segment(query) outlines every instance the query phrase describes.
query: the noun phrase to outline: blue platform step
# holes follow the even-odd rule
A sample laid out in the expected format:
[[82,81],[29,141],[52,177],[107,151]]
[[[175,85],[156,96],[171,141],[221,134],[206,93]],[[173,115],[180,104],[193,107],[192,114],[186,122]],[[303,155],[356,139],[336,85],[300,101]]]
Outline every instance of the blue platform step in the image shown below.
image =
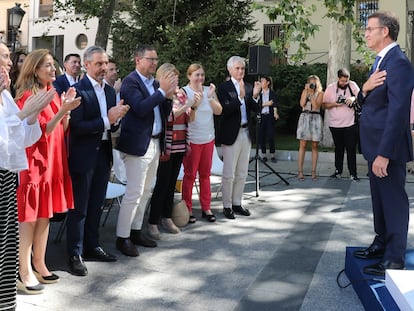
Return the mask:
[[[373,260],[359,259],[353,256],[354,251],[364,247],[346,247],[345,272],[359,298],[364,306],[365,310],[374,311],[396,311],[400,310],[385,285],[384,278],[370,275],[363,273],[363,268],[368,265],[378,262],[378,259]],[[414,270],[414,250],[408,250],[406,256],[406,269],[410,270]]]

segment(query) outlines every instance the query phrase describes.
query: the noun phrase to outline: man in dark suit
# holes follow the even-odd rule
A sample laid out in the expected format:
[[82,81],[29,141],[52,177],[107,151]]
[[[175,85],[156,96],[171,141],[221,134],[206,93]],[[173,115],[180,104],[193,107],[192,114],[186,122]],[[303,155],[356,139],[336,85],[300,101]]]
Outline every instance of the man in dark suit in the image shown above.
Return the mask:
[[[116,246],[124,255],[135,257],[139,255],[136,245],[147,247],[156,247],[157,245],[155,241],[146,237],[141,230],[147,203],[151,195],[151,189],[155,181],[160,152],[164,145],[164,135],[167,118],[172,108],[172,97],[178,84],[178,79],[174,72],[170,72],[163,76],[157,82],[153,76],[157,70],[158,58],[155,49],[149,45],[140,45],[135,52],[135,62],[136,68],[123,80],[121,88],[121,97],[131,108],[122,121],[121,131],[117,148],[121,153],[121,157],[125,165],[127,181],[126,190],[119,212],[116,234],[117,234]],[[159,238],[159,232],[156,225],[149,227],[150,236],[155,239]]]
[[72,53],[74,54],[69,54],[65,56],[64,63],[65,73],[57,77],[53,84],[55,88],[57,93],[60,95],[68,90],[70,86],[72,86],[78,82],[79,76],[81,69],[81,59],[79,54]]
[[260,82],[256,81],[254,88],[243,81],[245,70],[245,59],[238,56],[231,56],[226,64],[231,78],[219,85],[217,94],[222,108],[220,131],[218,137],[218,141],[222,144],[223,160],[222,188],[223,206],[223,214],[229,219],[235,219],[234,213],[246,216],[250,216],[250,211],[246,208],[242,206],[242,197],[245,183],[248,173],[248,167],[250,156],[251,144],[251,140],[248,127],[249,125],[249,115],[252,110],[257,112],[259,108],[258,100],[261,88]]
[[102,208],[106,194],[107,183],[109,178],[112,159],[111,131],[116,130],[116,125],[129,109],[128,105],[123,105],[122,101],[117,104],[115,90],[110,86],[103,82],[105,72],[107,68],[108,58],[104,50],[96,46],[90,46],[83,55],[87,73],[75,86],[77,93],[81,98],[81,106],[71,112],[69,144],[69,166],[73,187],[75,208],[69,211],[67,217],[67,246],[69,257],[69,268],[72,275],[85,276],[88,272],[82,258],[109,262],[116,261],[116,257],[106,252],[99,244],[99,227]]
[[409,215],[409,204],[407,194],[405,190],[406,168],[406,162],[412,160],[412,140],[409,124],[411,95],[414,85],[414,71],[409,61],[396,43],[399,30],[399,24],[397,19],[392,13],[379,11],[369,16],[365,34],[368,47],[378,53],[370,76],[363,86],[358,98],[362,105],[362,112],[360,122],[360,134],[362,151],[368,162],[374,220],[375,238],[372,244],[368,248],[355,251],[354,257],[367,259],[380,258],[380,262],[364,267],[363,271],[368,274],[384,276],[386,269],[404,269],[407,240]]

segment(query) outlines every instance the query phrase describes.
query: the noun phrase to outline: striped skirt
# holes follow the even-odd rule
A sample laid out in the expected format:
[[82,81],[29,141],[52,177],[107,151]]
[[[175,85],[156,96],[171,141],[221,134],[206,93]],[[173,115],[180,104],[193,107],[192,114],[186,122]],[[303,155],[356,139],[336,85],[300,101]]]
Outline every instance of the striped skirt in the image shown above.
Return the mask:
[[0,310],[9,310],[14,308],[16,304],[16,279],[18,268],[18,246],[19,242],[18,233],[17,208],[16,197],[17,174],[11,172],[6,170],[0,169]]

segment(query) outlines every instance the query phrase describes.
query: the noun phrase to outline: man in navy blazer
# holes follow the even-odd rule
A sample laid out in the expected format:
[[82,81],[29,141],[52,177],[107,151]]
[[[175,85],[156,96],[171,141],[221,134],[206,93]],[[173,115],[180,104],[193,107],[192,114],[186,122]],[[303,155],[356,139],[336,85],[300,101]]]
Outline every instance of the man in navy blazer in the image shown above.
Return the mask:
[[409,124],[411,95],[414,85],[414,71],[409,61],[396,43],[399,30],[399,24],[397,19],[392,13],[379,11],[369,16],[365,34],[368,47],[378,53],[370,76],[363,86],[359,94],[359,100],[362,104],[362,112],[360,122],[360,134],[362,151],[368,162],[374,220],[375,238],[372,244],[368,248],[355,251],[354,256],[365,259],[380,258],[380,262],[364,267],[364,273],[375,275],[384,276],[386,269],[404,269],[407,241],[409,214],[409,204],[407,194],[405,190],[406,168],[406,162],[412,161],[412,140]]
[[57,77],[53,84],[55,88],[57,93],[60,95],[68,90],[70,86],[72,86],[78,82],[79,75],[81,70],[81,59],[79,54],[72,53],[67,55],[64,60],[65,73]]
[[243,80],[245,72],[245,59],[239,56],[231,56],[227,62],[227,66],[230,76],[229,80],[219,85],[217,94],[221,105],[223,107],[221,116],[220,129],[218,137],[218,142],[222,144],[223,160],[222,188],[223,206],[223,214],[229,219],[235,219],[234,213],[246,216],[250,216],[250,211],[246,208],[242,206],[242,197],[244,189],[245,181],[247,177],[251,146],[251,140],[249,128],[250,111],[258,112],[259,108],[258,100],[261,87],[260,82],[256,81],[254,87]]
[[[155,181],[160,152],[164,146],[165,125],[172,108],[172,103],[171,99],[178,85],[178,77],[172,72],[166,74],[156,81],[153,76],[157,70],[158,58],[155,49],[149,45],[140,45],[135,52],[135,70],[124,79],[121,88],[121,97],[131,108],[122,121],[121,131],[117,148],[121,153],[121,157],[125,164],[127,182],[126,189],[119,212],[116,232],[117,236],[116,246],[120,252],[127,256],[135,257],[139,255],[136,245],[147,247],[156,247],[157,245],[155,241],[146,237],[141,230],[147,203],[151,195],[151,189]],[[160,234],[156,225],[149,225],[149,232],[152,239],[159,239]]]
[[69,143],[69,166],[73,187],[75,208],[68,211],[67,220],[67,247],[69,258],[69,269],[72,274],[84,277],[88,272],[82,258],[110,262],[116,261],[116,257],[106,252],[99,244],[99,227],[101,215],[111,168],[112,156],[111,131],[116,130],[118,121],[125,115],[129,108],[127,105],[123,105],[122,101],[117,104],[115,90],[103,81],[108,62],[108,56],[102,48],[95,46],[91,46],[85,51],[84,58],[87,73],[75,86],[77,93],[81,98],[81,106],[71,112]]

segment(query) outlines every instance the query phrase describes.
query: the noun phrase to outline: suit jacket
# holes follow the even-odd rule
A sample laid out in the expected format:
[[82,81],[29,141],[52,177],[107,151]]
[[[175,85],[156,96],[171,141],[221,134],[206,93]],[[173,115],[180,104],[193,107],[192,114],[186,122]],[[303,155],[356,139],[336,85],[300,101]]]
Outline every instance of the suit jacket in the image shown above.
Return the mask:
[[64,92],[65,92],[69,89],[70,85],[70,84],[65,74],[59,75],[61,76],[56,77],[56,79],[53,83],[53,85],[59,95],[59,96]]
[[384,84],[374,89],[367,94],[364,99],[360,92],[358,99],[362,104],[362,110],[360,122],[360,134],[362,151],[366,159],[371,162],[379,155],[400,162],[406,162],[411,161],[413,156],[411,132],[409,124],[411,96],[414,85],[414,71],[408,59],[401,50],[399,46],[395,46],[385,55],[379,67],[380,71],[387,70],[387,75]]
[[[237,91],[231,79],[219,85],[217,92],[218,98],[223,108],[220,121],[220,131],[218,137],[218,141],[220,144],[231,145],[235,142],[239,132],[241,123],[241,103],[238,97]],[[245,83],[245,100],[248,124],[248,126],[250,125],[249,118],[251,111],[258,112],[260,107],[258,103],[253,98],[253,88],[251,84]],[[249,136],[253,132],[249,129]]]
[[121,121],[121,131],[118,143],[116,148],[122,152],[133,155],[140,156],[145,155],[151,139],[154,120],[154,114],[153,109],[157,106],[159,107],[162,120],[162,130],[160,138],[160,147],[162,152],[165,148],[165,130],[168,116],[172,108],[172,101],[165,98],[158,89],[159,85],[158,81],[154,81],[154,93],[150,95],[144,83],[135,69],[123,81],[120,92],[121,94],[121,99],[124,99],[124,103],[130,105],[130,109]]
[[[271,106],[269,106],[269,114],[273,116],[274,116],[274,109],[277,108],[278,108],[279,104],[278,100],[276,96],[276,94],[273,90],[269,89],[269,100],[271,100],[273,101],[273,105]],[[261,112],[263,102],[262,93],[260,93],[259,102],[259,108]]]
[[[95,167],[99,150],[100,150],[102,137],[105,129],[103,120],[101,114],[98,100],[93,87],[88,77],[85,75],[75,86],[77,93],[76,97],[81,96],[81,104],[71,112],[69,143],[69,167],[72,172],[81,173]],[[104,89],[106,98],[107,110],[116,105],[116,95],[115,91],[112,87],[105,83]],[[116,130],[118,126],[112,126],[108,133],[109,144],[112,146],[110,132]],[[112,147],[108,151],[108,157],[112,163]]]

